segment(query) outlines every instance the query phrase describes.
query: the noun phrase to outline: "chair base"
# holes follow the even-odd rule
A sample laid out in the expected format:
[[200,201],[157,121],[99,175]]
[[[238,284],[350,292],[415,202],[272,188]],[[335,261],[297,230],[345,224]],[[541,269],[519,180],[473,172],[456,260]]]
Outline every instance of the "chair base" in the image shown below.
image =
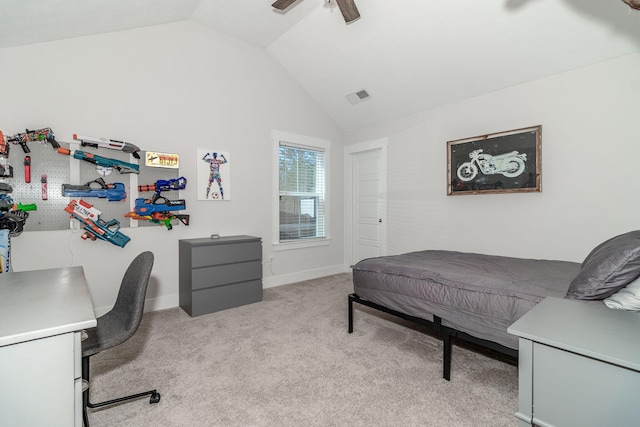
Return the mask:
[[88,401],[86,406],[89,408],[97,408],[117,403],[135,399],[145,396],[150,395],[150,404],[159,403],[161,396],[156,390],[151,390],[145,392],[114,399],[102,402],[96,403],[92,403]]
[[[127,396],[96,403],[89,402],[89,392],[90,386],[85,389],[83,387],[83,421],[84,427],[89,427],[89,424],[87,408],[93,409],[140,398],[146,396],[150,396],[149,404],[154,404],[159,402],[162,396],[155,389],[148,391]],[[83,357],[82,362],[82,374],[83,380],[89,384],[89,357]]]

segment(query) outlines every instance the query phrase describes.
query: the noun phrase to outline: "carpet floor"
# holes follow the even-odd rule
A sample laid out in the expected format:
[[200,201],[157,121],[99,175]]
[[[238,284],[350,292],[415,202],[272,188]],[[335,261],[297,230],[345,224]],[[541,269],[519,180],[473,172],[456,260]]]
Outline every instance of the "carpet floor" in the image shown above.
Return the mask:
[[179,308],[147,313],[136,335],[124,344],[98,354],[91,359],[91,401],[99,401],[155,388],[163,395],[159,404],[149,404],[149,398],[89,411],[91,427],[134,426],[297,426],[515,426],[518,401],[517,367],[501,358],[454,341],[451,382],[442,379],[442,343],[437,337],[405,322],[356,304],[353,334],[347,334],[347,296],[352,290],[351,275],[347,273],[266,289],[261,302],[192,318]]

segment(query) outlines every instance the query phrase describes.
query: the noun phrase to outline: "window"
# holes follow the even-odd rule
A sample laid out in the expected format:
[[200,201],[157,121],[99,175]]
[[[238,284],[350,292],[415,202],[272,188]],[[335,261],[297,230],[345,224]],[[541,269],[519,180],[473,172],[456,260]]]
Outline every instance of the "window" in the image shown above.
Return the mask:
[[293,135],[274,132],[274,140],[277,148],[278,170],[278,218],[277,227],[278,243],[307,242],[327,238],[327,211],[326,178],[328,167],[328,156],[329,142]]

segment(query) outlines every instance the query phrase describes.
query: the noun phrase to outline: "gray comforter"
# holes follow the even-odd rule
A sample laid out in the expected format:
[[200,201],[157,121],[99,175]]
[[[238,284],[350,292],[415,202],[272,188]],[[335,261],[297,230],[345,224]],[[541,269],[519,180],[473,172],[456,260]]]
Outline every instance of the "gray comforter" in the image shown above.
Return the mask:
[[550,296],[563,298],[571,281],[581,268],[579,263],[559,261],[525,259],[448,251],[429,250],[398,255],[366,259],[352,266],[353,272],[354,292],[360,297],[403,313],[431,320],[433,315],[440,317],[443,324],[477,337],[499,343],[507,347],[517,349],[518,343],[517,338],[508,334],[505,329],[544,298]]

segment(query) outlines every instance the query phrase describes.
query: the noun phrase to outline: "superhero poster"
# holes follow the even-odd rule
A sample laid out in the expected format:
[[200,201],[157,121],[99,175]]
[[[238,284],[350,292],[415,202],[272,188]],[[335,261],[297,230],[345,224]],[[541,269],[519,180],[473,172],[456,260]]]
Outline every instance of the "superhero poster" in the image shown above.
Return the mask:
[[198,157],[197,162],[197,200],[203,200],[222,201],[231,199],[230,170],[231,159],[228,152],[218,151],[215,149],[198,149],[197,152]]

